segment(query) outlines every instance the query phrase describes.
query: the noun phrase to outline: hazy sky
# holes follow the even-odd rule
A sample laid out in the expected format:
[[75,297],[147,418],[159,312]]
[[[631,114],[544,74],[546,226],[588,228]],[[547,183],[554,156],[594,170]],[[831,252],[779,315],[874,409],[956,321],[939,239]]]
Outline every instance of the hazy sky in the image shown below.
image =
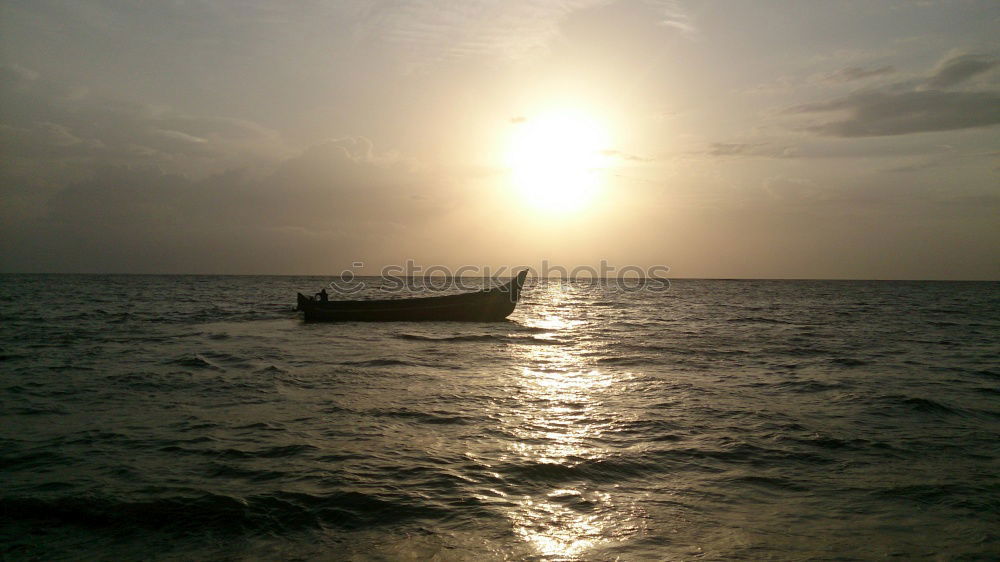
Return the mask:
[[675,277],[775,277],[1000,279],[1000,2],[985,1],[494,1],[237,1],[3,0],[0,11],[0,271],[332,274],[363,260],[367,273],[410,259],[425,265],[590,264],[668,266]]

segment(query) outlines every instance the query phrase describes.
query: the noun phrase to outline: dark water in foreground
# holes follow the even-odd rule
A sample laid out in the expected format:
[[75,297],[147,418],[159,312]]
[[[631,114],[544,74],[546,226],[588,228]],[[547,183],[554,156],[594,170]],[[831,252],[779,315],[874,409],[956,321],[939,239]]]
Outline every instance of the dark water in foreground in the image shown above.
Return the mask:
[[529,288],[510,322],[493,324],[304,324],[290,311],[296,291],[318,291],[319,278],[258,277],[0,276],[0,544],[3,559],[75,559],[582,560],[741,559],[985,559],[1000,555],[1000,283],[676,281],[669,291],[624,293],[598,287],[552,283]]

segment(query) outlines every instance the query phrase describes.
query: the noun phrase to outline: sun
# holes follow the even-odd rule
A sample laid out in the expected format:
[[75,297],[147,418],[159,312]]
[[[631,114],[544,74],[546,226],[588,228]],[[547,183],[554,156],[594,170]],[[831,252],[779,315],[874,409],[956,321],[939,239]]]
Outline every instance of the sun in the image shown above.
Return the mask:
[[514,125],[506,157],[506,164],[510,171],[512,182],[524,202],[537,210],[547,213],[566,213],[580,210],[593,200],[601,184],[607,159],[606,152],[609,142],[608,133],[601,123],[584,113],[570,110],[557,110],[524,119]]

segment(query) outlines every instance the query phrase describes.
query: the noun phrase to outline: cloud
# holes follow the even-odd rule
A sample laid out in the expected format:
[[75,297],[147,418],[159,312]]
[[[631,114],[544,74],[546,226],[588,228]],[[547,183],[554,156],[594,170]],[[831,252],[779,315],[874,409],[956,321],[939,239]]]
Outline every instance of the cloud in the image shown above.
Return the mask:
[[518,58],[533,50],[544,46],[557,35],[559,25],[564,18],[574,11],[606,3],[606,0],[576,0],[500,3],[481,0],[456,0],[441,2],[411,1],[379,5],[367,11],[363,22],[359,27],[360,37],[407,46],[406,54],[419,64],[484,54],[512,58]]
[[681,33],[686,36],[691,37],[698,34],[698,29],[695,25],[692,18],[683,8],[680,2],[674,0],[660,1],[660,8],[662,15],[658,23],[659,25],[673,29]]
[[742,143],[726,143],[716,142],[710,144],[707,153],[713,156],[730,156],[747,154],[750,150],[759,145]]
[[410,200],[412,195],[428,190],[428,182],[403,159],[375,155],[368,140],[358,136],[324,142],[311,147],[298,156],[284,162],[270,174],[257,179],[230,170],[196,181],[151,167],[108,166],[97,169],[91,179],[73,184],[58,192],[50,202],[51,218],[62,224],[86,224],[88,229],[121,223],[154,224],[163,220],[171,221],[170,226],[251,225],[263,228],[292,227],[310,230],[322,230],[331,224],[349,224],[364,216],[374,216],[386,221],[406,221],[407,217],[424,215],[431,209],[415,207]]
[[21,67],[4,67],[0,72],[7,79],[0,84],[0,245],[0,269],[19,271],[262,271],[331,271],[338,256],[347,261],[374,254],[373,260],[399,259],[391,251],[403,251],[443,221],[434,221],[464,199],[448,183],[403,154],[377,149],[369,139],[357,135],[333,138],[299,150],[292,149],[276,132],[248,120],[194,115],[163,106],[128,102],[59,83]]
[[602,154],[602,155],[626,161],[637,162],[649,162],[653,159],[629,153],[615,149],[606,149],[599,152]]
[[827,102],[803,105],[792,109],[792,113],[815,113],[837,111],[846,111],[848,115],[846,119],[811,126],[806,129],[822,135],[840,137],[864,137],[902,135],[926,132],[957,130],[989,126],[1000,124],[1000,92],[953,92],[930,90],[926,91],[892,92],[860,92]]
[[891,74],[895,72],[895,68],[891,65],[884,66],[868,69],[860,67],[847,67],[823,75],[822,80],[830,82],[849,82],[861,80],[873,77]]
[[973,167],[986,167],[1000,162],[1000,151],[960,151],[949,145],[940,145],[939,150],[935,153],[912,158],[903,164],[888,168],[882,171],[888,173],[902,173],[923,172],[930,169],[949,167],[956,170],[960,168],[969,169]]
[[[400,2],[381,3],[361,11],[362,21],[357,27],[358,39],[406,46],[405,56],[414,65],[424,65],[448,60],[459,60],[482,55],[508,59],[520,59],[538,51],[547,49],[552,40],[560,36],[562,25],[572,14],[614,4],[614,0],[532,0],[516,2],[497,2],[486,0],[446,0],[435,2],[405,0]],[[647,1],[656,12],[659,25],[690,35],[697,33],[696,27],[679,2],[672,0]]]
[[740,156],[757,157],[780,158],[790,157],[795,155],[795,150],[791,147],[777,146],[765,143],[712,142],[701,153],[716,157],[733,157]]
[[752,95],[785,95],[792,91],[801,85],[800,81],[788,76],[780,76],[775,79],[753,85],[747,88],[741,90],[738,92]]
[[376,151],[368,138],[348,137],[320,142],[261,177],[230,170],[197,180],[150,166],[100,166],[86,180],[73,182],[55,192],[47,203],[42,216],[0,226],[1,270],[258,272],[262,270],[327,272],[335,269],[333,264],[358,259],[382,259],[418,239],[461,200],[453,190],[410,160],[395,154]]
[[0,67],[0,75],[8,80],[0,80],[0,142],[5,154],[31,162],[40,176],[68,162],[89,164],[96,161],[125,165],[150,165],[198,175],[215,172],[244,163],[279,160],[289,155],[289,150],[276,132],[249,121],[229,118],[192,115],[166,107],[137,103],[96,94],[83,88],[49,80],[35,72],[16,66]]
[[0,144],[3,148],[3,153],[9,156],[18,155],[43,155],[52,150],[63,150],[85,144],[83,140],[73,134],[65,127],[57,124],[46,122],[38,122],[33,127],[23,128],[0,124]]
[[759,83],[744,89],[740,92],[752,95],[788,95],[800,88],[831,84],[847,84],[881,76],[889,76],[896,73],[895,67],[890,65],[868,68],[857,66],[844,67],[834,71],[814,74],[805,78],[788,76],[780,76],[768,81]]
[[1000,59],[989,55],[967,54],[960,54],[944,59],[935,69],[933,75],[926,80],[925,87],[931,89],[940,89],[953,87],[990,70],[1000,64]]
[[996,66],[999,62],[994,58],[982,55],[956,55],[945,58],[925,81],[895,83],[880,89],[861,90],[833,100],[800,105],[785,111],[790,114],[811,114],[837,112],[847,115],[838,120],[806,126],[806,130],[825,136],[840,137],[870,137],[903,135],[928,132],[949,131],[993,126],[1000,123],[1000,91],[992,90],[948,90],[942,89],[958,85]]
[[4,64],[0,66],[0,83],[11,85],[15,87],[22,87],[38,79],[39,75],[38,73],[15,64],[12,65]]

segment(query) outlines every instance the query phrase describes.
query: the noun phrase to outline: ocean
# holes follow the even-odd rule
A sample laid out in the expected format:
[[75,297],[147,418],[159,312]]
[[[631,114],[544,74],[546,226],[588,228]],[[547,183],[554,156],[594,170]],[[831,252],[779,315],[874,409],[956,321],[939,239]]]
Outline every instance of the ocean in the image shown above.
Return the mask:
[[637,290],[612,284],[530,280],[510,321],[495,323],[303,323],[293,310],[296,292],[316,293],[329,279],[320,277],[0,275],[0,552],[4,560],[921,560],[1000,559],[1000,282],[673,280],[669,288]]

